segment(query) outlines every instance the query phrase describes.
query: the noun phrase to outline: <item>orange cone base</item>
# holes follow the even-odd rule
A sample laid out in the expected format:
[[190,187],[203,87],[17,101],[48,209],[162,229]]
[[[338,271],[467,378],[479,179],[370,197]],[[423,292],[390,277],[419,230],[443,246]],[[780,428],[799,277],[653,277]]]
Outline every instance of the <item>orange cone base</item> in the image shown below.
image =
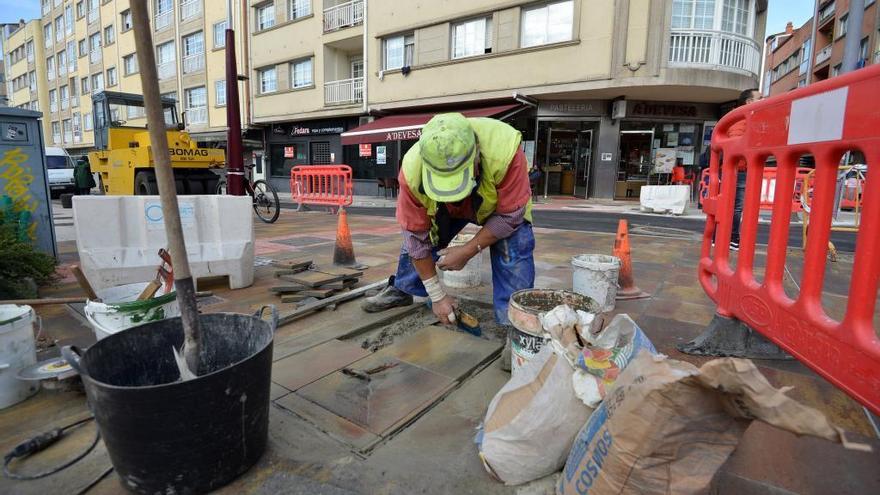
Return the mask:
[[620,288],[617,293],[616,300],[620,301],[623,300],[631,300],[647,298],[651,297],[651,295],[642,291],[637,287],[632,287],[625,290]]

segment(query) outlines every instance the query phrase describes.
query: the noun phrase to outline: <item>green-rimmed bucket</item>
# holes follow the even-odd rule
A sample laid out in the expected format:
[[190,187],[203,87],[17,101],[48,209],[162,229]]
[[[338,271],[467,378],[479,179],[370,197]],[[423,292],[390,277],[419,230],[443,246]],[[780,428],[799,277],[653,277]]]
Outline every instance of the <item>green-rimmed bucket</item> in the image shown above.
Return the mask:
[[98,340],[133,326],[177,316],[180,314],[176,299],[176,293],[172,292],[139,302],[137,298],[149,283],[136,283],[107,288],[96,291],[102,302],[88,301],[85,307],[85,316],[93,328]]

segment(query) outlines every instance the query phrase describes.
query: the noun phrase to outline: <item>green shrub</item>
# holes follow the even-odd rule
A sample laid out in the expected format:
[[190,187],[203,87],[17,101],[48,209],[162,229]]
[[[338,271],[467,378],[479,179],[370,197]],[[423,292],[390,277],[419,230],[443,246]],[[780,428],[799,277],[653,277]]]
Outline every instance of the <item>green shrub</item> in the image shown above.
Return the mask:
[[10,206],[0,208],[0,299],[14,299],[33,298],[37,297],[36,286],[48,283],[54,279],[56,260],[51,256],[36,250],[27,238],[26,227],[29,223],[29,215],[14,212]]

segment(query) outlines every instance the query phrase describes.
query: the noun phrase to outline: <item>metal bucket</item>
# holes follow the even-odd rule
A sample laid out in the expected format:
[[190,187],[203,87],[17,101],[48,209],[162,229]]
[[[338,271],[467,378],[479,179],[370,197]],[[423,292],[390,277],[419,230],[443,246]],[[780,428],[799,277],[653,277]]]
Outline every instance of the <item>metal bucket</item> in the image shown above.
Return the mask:
[[570,291],[549,289],[523,289],[511,295],[508,310],[508,317],[513,327],[510,331],[511,347],[511,369],[513,375],[537,354],[548,340],[544,335],[544,331],[540,319],[540,315],[547,312],[560,305],[566,304],[574,309],[592,313],[599,313],[599,305],[590,297]]
[[82,376],[89,403],[115,469],[126,488],[137,493],[204,493],[224,485],[249,469],[261,457],[267,443],[269,398],[274,330],[277,324],[277,312],[272,308],[272,322],[262,320],[259,313],[253,316],[224,313],[201,315],[201,363],[197,378],[181,383],[171,347],[181,348],[184,336],[180,317],[147,323],[104,338],[82,353],[74,347],[64,347],[62,354]]

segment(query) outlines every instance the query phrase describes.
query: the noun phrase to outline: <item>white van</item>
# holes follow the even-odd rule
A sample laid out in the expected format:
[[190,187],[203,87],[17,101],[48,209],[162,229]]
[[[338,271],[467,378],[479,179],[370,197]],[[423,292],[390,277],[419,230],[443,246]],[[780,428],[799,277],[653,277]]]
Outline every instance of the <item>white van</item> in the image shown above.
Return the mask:
[[46,147],[46,159],[47,173],[51,196],[56,197],[63,193],[67,192],[71,193],[75,192],[74,171],[75,164],[67,152],[62,147]]

